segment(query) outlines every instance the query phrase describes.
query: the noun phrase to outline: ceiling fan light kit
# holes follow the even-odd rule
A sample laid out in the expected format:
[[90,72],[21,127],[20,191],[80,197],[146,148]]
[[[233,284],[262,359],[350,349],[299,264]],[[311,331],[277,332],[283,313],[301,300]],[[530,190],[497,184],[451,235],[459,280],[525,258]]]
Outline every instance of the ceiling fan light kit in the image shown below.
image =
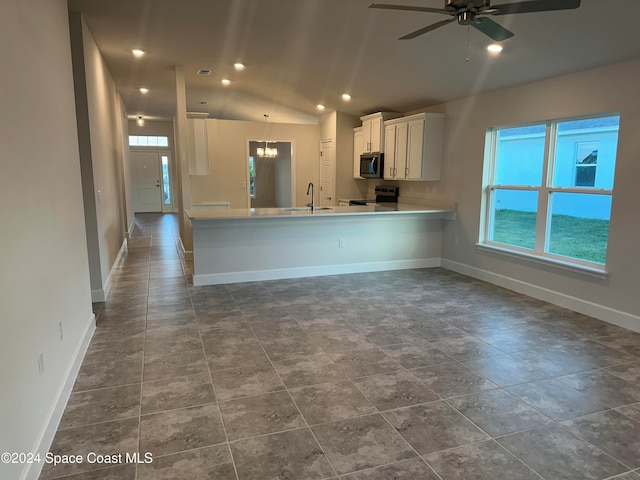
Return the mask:
[[414,38],[457,20],[458,24],[471,26],[498,42],[503,41],[514,36],[514,34],[486,16],[493,15],[505,15],[575,9],[580,7],[581,0],[527,0],[511,3],[491,6],[491,0],[444,0],[444,8],[440,9],[436,8],[404,5],[380,4],[371,4],[368,8],[393,10],[414,11],[447,15],[453,18],[438,22],[400,37],[403,40]]

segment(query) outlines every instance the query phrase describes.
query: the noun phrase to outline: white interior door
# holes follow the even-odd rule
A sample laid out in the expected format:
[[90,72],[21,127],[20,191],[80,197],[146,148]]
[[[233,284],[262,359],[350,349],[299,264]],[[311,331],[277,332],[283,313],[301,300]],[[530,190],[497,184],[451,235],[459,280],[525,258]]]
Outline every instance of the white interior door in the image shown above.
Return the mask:
[[162,212],[162,193],[160,159],[158,152],[131,152],[131,163],[133,171],[133,192],[134,200],[133,205],[135,213],[152,212]]
[[321,182],[321,186],[320,205],[325,206],[329,206],[336,205],[335,192],[335,178],[336,170],[335,151],[332,139],[321,141],[321,170],[320,174]]

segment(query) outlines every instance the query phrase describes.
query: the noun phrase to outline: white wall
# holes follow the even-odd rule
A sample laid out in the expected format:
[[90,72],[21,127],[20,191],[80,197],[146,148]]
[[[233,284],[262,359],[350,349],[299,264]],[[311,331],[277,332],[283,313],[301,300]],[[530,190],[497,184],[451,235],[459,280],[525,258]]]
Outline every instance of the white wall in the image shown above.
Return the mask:
[[209,157],[211,164],[210,175],[191,176],[191,194],[193,202],[220,201],[227,201],[231,203],[231,208],[248,208],[248,185],[242,187],[247,181],[248,162],[247,157],[247,141],[252,140],[260,140],[267,138],[277,141],[293,141],[295,180],[295,205],[304,205],[306,201],[306,187],[309,182],[318,183],[319,167],[319,129],[317,125],[278,124],[273,123],[239,121],[207,119],[209,150]]
[[320,127],[320,132],[321,140],[330,139],[334,139],[334,146],[336,154],[336,181],[335,190],[337,199],[342,198],[364,198],[367,193],[367,180],[355,180],[353,177],[353,128],[361,125],[362,123],[359,118],[340,112],[331,112],[326,114],[321,118]]
[[[0,177],[0,220],[3,234],[0,240],[0,382],[0,452],[36,452],[39,447],[48,448],[61,414],[55,407],[67,401],[65,386],[75,378],[74,359],[83,354],[83,342],[91,332],[93,325],[82,197],[67,8],[65,0],[6,0],[0,3],[0,62],[2,66],[0,97],[0,157],[3,173]],[[0,463],[0,479],[18,479],[27,473],[24,465]],[[39,376],[37,357],[43,351],[45,372]],[[63,322],[64,340],[59,339],[58,322]],[[31,479],[37,476],[37,465],[31,472]]]
[[[179,216],[180,238],[183,250],[187,258],[191,257],[193,246],[192,230],[188,219],[183,210],[191,208],[192,200],[191,189],[191,185],[189,173],[188,142],[188,130],[186,103],[186,94],[185,71],[183,66],[177,65],[175,68],[176,82],[176,112],[173,120],[174,128],[174,136],[176,159],[175,157],[177,193],[176,197]],[[192,201],[199,201],[195,199]]]
[[112,268],[125,239],[131,220],[131,205],[127,206],[125,179],[128,175],[128,155],[125,156],[122,141],[127,135],[126,113],[112,78],[90,32],[80,14],[72,11],[69,15],[76,90],[76,109],[78,116],[78,130],[83,180],[85,215],[90,263],[92,296],[94,301],[104,301],[108,295],[111,283]]
[[[438,189],[452,194],[457,202],[457,221],[448,223],[445,229],[443,255],[445,266],[494,281],[640,331],[640,302],[638,298],[638,273],[640,269],[640,254],[638,247],[640,236],[640,190],[637,185],[640,178],[640,101],[637,95],[638,80],[640,76],[640,60],[624,63],[577,73],[482,95],[474,96],[437,107],[446,113],[447,128],[444,169]],[[479,234],[485,133],[488,127],[595,113],[620,112],[621,118],[607,261],[608,279],[599,279],[480,251],[475,246]]]

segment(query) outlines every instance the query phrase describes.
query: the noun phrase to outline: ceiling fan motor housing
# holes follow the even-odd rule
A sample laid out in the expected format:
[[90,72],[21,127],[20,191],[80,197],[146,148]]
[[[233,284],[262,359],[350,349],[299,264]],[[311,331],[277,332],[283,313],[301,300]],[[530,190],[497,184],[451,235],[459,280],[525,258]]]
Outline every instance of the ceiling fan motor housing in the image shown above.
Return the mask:
[[463,25],[469,25],[474,23],[476,17],[476,13],[473,11],[464,11],[457,14],[457,18],[458,24]]
[[484,9],[490,7],[490,0],[445,0],[445,9],[451,11],[456,11],[462,9]]

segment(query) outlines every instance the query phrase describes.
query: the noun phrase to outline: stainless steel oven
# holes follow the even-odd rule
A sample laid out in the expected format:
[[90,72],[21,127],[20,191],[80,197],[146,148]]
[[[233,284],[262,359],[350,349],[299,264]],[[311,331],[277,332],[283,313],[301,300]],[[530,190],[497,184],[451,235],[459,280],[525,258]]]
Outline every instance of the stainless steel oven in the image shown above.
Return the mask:
[[349,205],[354,206],[362,206],[379,204],[386,203],[390,204],[397,203],[398,199],[399,191],[399,187],[393,186],[375,186],[375,199],[354,199],[349,201]]

